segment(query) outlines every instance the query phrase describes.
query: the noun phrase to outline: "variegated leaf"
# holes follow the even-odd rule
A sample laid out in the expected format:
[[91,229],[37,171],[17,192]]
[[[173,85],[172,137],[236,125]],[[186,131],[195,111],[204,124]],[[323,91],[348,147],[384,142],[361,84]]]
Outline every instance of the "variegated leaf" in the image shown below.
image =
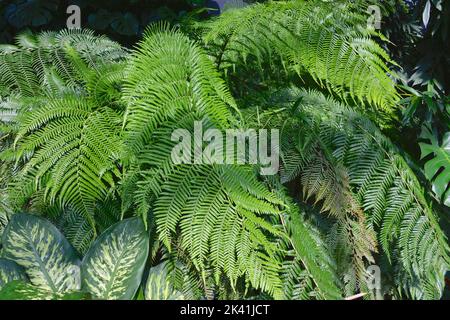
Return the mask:
[[81,270],[83,290],[89,292],[95,297],[99,299],[112,300],[125,300],[132,299],[136,292],[140,284],[146,260],[147,260],[149,249],[149,238],[143,222],[140,218],[132,218],[120,222],[107,229],[94,243],[89,250],[83,260]]
[[18,214],[13,215],[3,234],[4,257],[13,261],[24,268],[32,284],[42,289],[55,293],[61,293],[80,289],[79,266],[80,262],[74,249],[55,226],[45,219],[35,216],[27,214]]
[[0,291],[0,300],[90,300],[90,295],[86,293],[80,292],[52,293],[53,292],[34,286],[30,283],[18,280],[10,282]]
[[54,293],[50,291],[34,286],[32,284],[21,281],[12,281],[5,286],[0,292],[0,300],[52,300],[54,297]]
[[2,258],[0,258],[0,290],[8,283],[17,280],[27,281],[27,277],[22,267],[21,267],[14,262],[13,261]]
[[168,277],[167,271],[165,263],[162,263],[157,266],[151,268],[149,273],[145,290],[145,300],[185,300],[184,295],[179,290],[174,289]]

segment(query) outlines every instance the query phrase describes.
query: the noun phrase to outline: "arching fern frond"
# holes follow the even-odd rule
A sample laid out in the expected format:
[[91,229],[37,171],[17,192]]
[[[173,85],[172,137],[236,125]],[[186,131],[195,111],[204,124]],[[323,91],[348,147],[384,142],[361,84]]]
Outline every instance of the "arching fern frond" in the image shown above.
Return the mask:
[[126,50],[116,43],[103,36],[96,36],[93,32],[86,30],[63,30],[59,32],[46,32],[36,35],[24,33],[17,37],[17,46],[6,46],[0,47],[0,85],[8,89],[9,93],[16,92],[23,97],[33,97],[42,95],[47,91],[55,92],[55,90],[68,90],[67,87],[73,89],[80,86],[80,71],[67,51],[68,47],[76,52],[88,68],[96,70],[102,65],[123,60],[127,54]]
[[226,125],[231,119],[231,111],[227,108],[236,106],[223,81],[206,54],[190,40],[180,32],[171,30],[167,25],[156,25],[149,29],[139,47],[132,55],[128,64],[126,81],[123,91],[124,100],[128,106],[126,122],[129,134],[128,142],[136,151],[150,138],[151,134],[163,122],[170,119],[178,112],[198,112],[206,114],[219,124]]
[[47,197],[51,202],[58,201],[61,207],[71,205],[77,213],[85,215],[93,223],[92,217],[96,201],[104,199],[115,183],[114,178],[120,174],[114,162],[121,151],[120,129],[121,121],[120,113],[108,107],[98,107],[88,99],[77,96],[67,96],[60,99],[49,99],[47,105],[31,112],[24,114],[16,140],[17,148],[17,158],[30,157],[18,176],[18,180],[33,181],[37,188],[42,178],[49,174],[47,182],[42,186],[46,191]]
[[399,99],[391,78],[393,74],[386,65],[392,63],[384,50],[370,37],[374,35],[373,30],[366,28],[366,17],[353,8],[354,4],[295,1],[289,1],[255,5],[224,13],[213,21],[205,23],[203,39],[217,66],[231,74],[243,66],[246,73],[245,68],[257,66],[267,74],[268,67],[275,61],[276,69],[285,68],[289,71],[294,71],[302,78],[310,76],[322,87],[346,99],[350,98],[373,106],[384,115],[392,115],[394,106]]
[[[348,173],[350,186],[355,198],[363,210],[370,228],[376,232],[378,243],[395,271],[394,284],[413,298],[424,298],[433,299],[441,296],[444,284],[444,274],[449,268],[448,244],[438,224],[435,212],[430,209],[419,183],[411,170],[392,144],[369,120],[348,108],[317,93],[294,89],[291,102],[295,106],[293,115],[289,116],[293,120],[294,128],[299,128],[302,134],[293,137],[302,152],[310,155],[312,146],[319,144],[324,152],[331,151],[332,159],[345,168]],[[298,172],[309,172],[308,162],[304,162]],[[316,141],[308,146],[304,141]],[[287,168],[296,164],[285,164]],[[290,156],[287,160],[296,158]]]
[[337,260],[338,272],[342,276],[346,291],[347,297],[366,289],[367,267],[375,262],[373,254],[377,252],[376,236],[372,229],[366,225],[366,220],[364,213],[350,187],[350,180],[347,170],[339,163],[332,163],[325,154],[328,150],[322,145],[322,150],[311,148],[308,159],[302,166],[300,181],[303,191],[303,198],[307,201],[311,199],[315,205],[319,207],[322,213],[328,213],[335,221],[331,229],[327,231],[330,248]]
[[[173,243],[179,241],[179,247],[189,255],[189,259],[200,272],[205,272],[209,265],[213,272],[213,276],[217,283],[224,273],[233,286],[243,275],[256,288],[261,289],[280,298],[281,286],[279,278],[280,265],[275,256],[279,249],[271,238],[282,237],[283,233],[268,222],[265,216],[277,216],[280,212],[278,206],[283,203],[256,179],[255,174],[251,168],[243,167],[204,165],[176,165],[171,162],[171,152],[176,143],[167,140],[167,133],[172,132],[170,127],[159,129],[163,134],[154,133],[155,139],[149,142],[149,147],[142,150],[138,160],[141,164],[141,177],[137,182],[137,189],[134,196],[138,198],[137,203],[145,203],[144,208],[151,208],[159,238],[169,249],[173,248]],[[174,127],[179,128],[183,122],[188,128],[189,118],[185,115],[182,122],[175,123]]]
[[171,136],[175,129],[185,129],[193,133],[194,121],[200,121],[204,130],[209,128],[226,129],[234,123],[233,110],[235,103],[212,63],[204,52],[185,36],[164,26],[156,26],[149,30],[139,47],[133,54],[127,71],[124,89],[124,99],[128,106],[125,128],[128,144],[134,152],[139,170],[133,172],[130,178],[137,187],[130,189],[140,212],[145,215],[150,211],[154,217],[159,238],[169,250],[175,241],[187,255],[194,267],[204,276],[211,271],[216,284],[225,275],[233,287],[242,276],[254,287],[281,298],[281,283],[279,277],[281,265],[277,258],[278,246],[272,239],[283,236],[283,232],[271,226],[265,216],[277,216],[283,203],[257,179],[252,169],[230,166],[175,164],[171,157],[175,142],[171,141]]
[[[44,200],[51,204],[57,202],[60,208],[69,208],[89,221],[91,228],[95,231],[93,216],[97,202],[104,200],[114,187],[120,173],[118,161],[122,143],[120,136],[123,112],[124,109],[120,101],[120,91],[124,67],[123,60],[128,53],[121,46],[105,37],[97,37],[91,31],[72,30],[55,33],[42,33],[38,35],[23,34],[18,37],[17,46],[5,48],[0,53],[1,84],[9,89],[9,97],[5,102],[7,107],[15,109],[14,121],[18,123],[14,133],[15,144],[2,152],[2,157],[9,156],[9,161],[14,160],[18,169],[10,188],[10,196],[14,209],[24,209]],[[24,67],[18,69],[15,64]],[[38,201],[31,201],[34,197]]]
[[[287,203],[287,209],[283,214],[280,220],[280,224],[288,235],[288,239],[283,239],[283,246],[285,250],[284,260],[282,275],[285,298],[290,298],[305,299],[307,294],[308,299],[341,299],[343,294],[342,287],[342,283],[338,277],[336,261],[330,252],[323,235],[313,225],[306,217],[303,206],[295,202],[288,196],[288,192],[281,184],[277,178],[270,178],[266,180],[270,187],[275,190],[277,195]],[[301,278],[291,278],[297,274],[301,274]]]

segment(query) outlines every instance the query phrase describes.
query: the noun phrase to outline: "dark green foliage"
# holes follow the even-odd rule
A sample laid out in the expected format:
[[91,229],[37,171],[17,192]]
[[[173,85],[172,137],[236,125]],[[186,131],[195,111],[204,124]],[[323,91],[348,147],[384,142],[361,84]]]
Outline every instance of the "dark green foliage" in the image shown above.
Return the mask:
[[204,1],[180,0],[159,1],[151,0],[138,1],[134,0],[122,1],[108,1],[104,0],[98,1],[76,0],[77,1],[44,0],[30,1],[15,0],[0,2],[0,31],[0,43],[7,43],[12,41],[16,35],[26,28],[36,31],[51,30],[59,30],[65,28],[70,14],[65,13],[70,5],[78,5],[81,10],[81,24],[83,28],[89,28],[110,36],[114,39],[132,45],[142,33],[145,27],[150,23],[161,20],[176,21],[204,4]]
[[[403,115],[403,122],[393,136],[394,141],[401,146],[410,156],[416,167],[425,167],[424,174],[434,193],[430,193],[436,200],[444,205],[447,200],[443,194],[450,178],[440,174],[441,180],[437,179],[437,171],[442,170],[445,174],[445,160],[436,168],[437,162],[424,157],[422,151],[424,144],[411,143],[412,140],[425,139],[428,144],[432,138],[438,141],[445,140],[447,133],[450,129],[450,105],[449,101],[450,83],[447,71],[450,63],[449,52],[449,21],[450,3],[446,1],[418,0],[410,3],[410,8],[388,14],[385,18],[386,22],[382,31],[392,42],[385,44],[390,53],[401,66],[402,94],[404,98],[401,102],[404,106]],[[430,163],[434,163],[434,174],[430,168]],[[432,134],[428,133],[431,129]],[[448,211],[444,214],[448,215]]]
[[432,189],[438,199],[446,205],[450,207],[450,132],[445,133],[441,144],[429,128],[424,127],[421,137],[427,141],[419,144],[421,149],[421,158],[423,159],[432,156],[426,163],[424,168],[426,177],[432,182]]
[[[430,208],[424,197],[422,189],[413,173],[388,139],[364,116],[318,93],[293,88],[277,92],[269,102],[290,111],[286,113],[271,114],[270,109],[260,113],[260,121],[268,126],[282,126],[282,162],[281,181],[296,183],[304,191],[298,194],[299,201],[311,202],[336,221],[331,228],[320,222],[319,226],[325,230],[329,238],[329,245],[335,250],[337,266],[345,283],[354,273],[361,280],[368,265],[375,262],[375,253],[380,250],[387,256],[389,263],[395,266],[397,279],[403,279],[391,286],[402,286],[414,298],[438,298],[444,285],[444,276],[448,263],[448,244],[436,220],[436,215]],[[415,273],[417,278],[407,283],[403,282],[405,275]],[[391,294],[385,285],[386,294]],[[265,119],[265,113],[270,117]]]

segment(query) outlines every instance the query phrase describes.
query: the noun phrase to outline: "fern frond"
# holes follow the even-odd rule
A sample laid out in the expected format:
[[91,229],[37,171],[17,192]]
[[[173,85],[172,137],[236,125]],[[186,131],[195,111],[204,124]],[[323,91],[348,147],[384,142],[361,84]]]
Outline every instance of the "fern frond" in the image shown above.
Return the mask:
[[7,88],[9,93],[16,92],[23,97],[33,97],[45,94],[49,90],[53,92],[60,92],[55,90],[67,90],[67,87],[73,89],[81,86],[80,79],[80,70],[70,53],[72,49],[88,68],[96,70],[102,65],[121,61],[127,56],[127,52],[118,44],[103,36],[96,36],[92,31],[84,30],[63,30],[57,33],[53,32],[46,32],[36,35],[24,33],[17,37],[17,46],[10,46],[6,48],[0,48],[0,86]]
[[279,213],[277,206],[281,203],[246,169],[206,165],[176,165],[172,162],[171,153],[175,144],[170,138],[173,130],[183,128],[193,131],[195,121],[202,121],[204,129],[211,127],[226,128],[235,122],[232,112],[235,102],[206,54],[184,35],[163,25],[157,25],[149,30],[137,50],[133,54],[127,69],[123,97],[128,107],[125,122],[127,144],[138,154],[137,158],[141,175],[131,178],[137,185],[134,195],[139,211],[145,215],[151,209],[160,239],[169,250],[173,249],[173,243],[179,240],[180,249],[187,253],[192,264],[203,275],[212,270],[216,284],[224,273],[233,286],[244,274],[253,286],[276,296],[280,295],[281,285],[278,274],[281,264],[270,254],[277,249],[268,234],[282,234],[263,219],[262,215],[275,215]]
[[[301,99],[295,110],[293,118],[307,120],[294,120],[294,128],[303,127],[302,133],[308,134],[321,144],[325,153],[331,150],[334,161],[343,166],[348,173],[350,187],[366,217],[369,227],[377,233],[378,242],[401,280],[395,279],[395,284],[415,298],[433,298],[440,297],[444,284],[444,275],[449,266],[448,246],[447,241],[438,224],[436,214],[430,208],[424,197],[423,191],[416,177],[388,139],[366,118],[346,107],[317,93],[297,90],[297,94],[292,103]],[[303,141],[297,139],[297,145],[304,145]],[[305,152],[312,152],[307,147]],[[308,171],[307,166],[302,169]],[[409,277],[410,281],[403,281]]]
[[398,100],[398,95],[391,77],[395,76],[387,65],[392,63],[384,50],[370,37],[375,35],[373,30],[365,29],[366,17],[353,8],[353,4],[341,4],[318,2],[290,1],[256,5],[224,13],[215,20],[204,24],[204,42],[214,59],[217,66],[228,74],[243,66],[259,66],[260,70],[268,71],[266,66],[280,58],[280,63],[277,67],[295,71],[302,78],[309,75],[322,87],[346,99],[350,98],[373,106],[384,115],[392,115],[394,106]]
[[49,200],[53,202],[57,200],[62,208],[70,204],[79,214],[83,214],[93,222],[92,218],[95,202],[104,199],[115,183],[114,179],[119,173],[113,162],[118,156],[121,150],[121,141],[119,137],[121,119],[117,112],[107,107],[103,108],[98,108],[87,99],[76,96],[68,96],[61,99],[51,99],[46,106],[24,115],[16,138],[17,152],[18,159],[30,154],[31,156],[19,175],[19,179],[31,174],[36,184],[45,174],[50,174],[50,179],[45,186]]
[[[300,206],[287,196],[287,192],[277,179],[271,179],[269,183],[277,192],[278,196],[285,201],[288,206],[286,211],[281,218],[281,224],[286,232],[289,236],[287,246],[294,252],[294,260],[301,260],[302,266],[297,263],[293,265],[298,267],[297,272],[306,272],[308,286],[312,286],[313,290],[309,293],[317,299],[338,299],[342,298],[341,283],[338,277],[335,260],[329,253],[326,243],[323,237],[305,217]],[[292,294],[288,288],[293,285],[292,279],[287,278],[284,283],[285,289],[284,295]],[[293,254],[288,252],[285,259]],[[302,282],[293,282],[298,285]]]
[[57,219],[56,218],[55,224],[61,231],[74,248],[81,254],[85,254],[89,248],[93,241],[95,237],[95,231],[89,221],[85,216],[81,215],[74,211],[69,209],[68,209],[62,211]]
[[8,68],[2,74],[1,84],[7,87],[9,91],[8,107],[14,107],[17,128],[14,134],[15,143],[2,154],[11,153],[14,157],[18,171],[12,184],[10,194],[14,208],[23,209],[32,198],[42,201],[41,197],[50,204],[58,203],[59,207],[65,208],[69,207],[89,221],[95,233],[94,216],[96,203],[104,200],[113,190],[120,174],[118,163],[122,142],[120,136],[123,112],[124,108],[120,102],[120,88],[123,77],[124,64],[122,62],[128,53],[121,46],[105,37],[99,37],[88,31],[77,30],[43,33],[37,35],[23,34],[18,37],[17,46],[0,52],[0,69]]
[[132,55],[128,63],[126,82],[123,91],[124,100],[128,106],[126,121],[129,134],[128,143],[136,150],[142,147],[161,123],[173,118],[176,113],[185,112],[199,112],[208,116],[219,124],[226,125],[232,118],[229,108],[236,106],[234,101],[207,55],[190,40],[179,31],[174,31],[163,25],[156,25],[149,29],[139,47]]

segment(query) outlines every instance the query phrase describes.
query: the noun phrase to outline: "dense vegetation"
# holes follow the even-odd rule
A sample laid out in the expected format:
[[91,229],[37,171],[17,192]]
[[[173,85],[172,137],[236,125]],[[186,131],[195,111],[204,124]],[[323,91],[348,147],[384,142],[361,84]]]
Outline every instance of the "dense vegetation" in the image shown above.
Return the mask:
[[[0,46],[0,106],[3,113],[0,129],[0,247],[0,299],[340,299],[360,293],[371,299],[441,299],[445,286],[445,274],[450,266],[449,245],[444,230],[450,204],[450,134],[448,85],[433,69],[418,74],[414,61],[388,42],[389,32],[384,35],[367,24],[366,8],[372,1],[336,2],[292,0],[257,4],[227,11],[218,17],[200,20],[187,19],[175,26],[159,22],[148,27],[141,41],[132,50],[87,30],[19,34],[15,45]],[[281,172],[272,176],[259,175],[259,165],[175,165],[171,159],[173,130],[180,128],[193,131],[195,121],[201,121],[205,128],[280,129]],[[442,26],[449,2],[427,1],[421,18],[429,16],[427,24]],[[376,264],[381,270],[381,288],[371,288],[368,267]],[[386,16],[397,12],[408,9],[395,0],[382,7]],[[437,41],[425,31],[413,41]],[[400,24],[393,18],[385,30],[395,30]]]

